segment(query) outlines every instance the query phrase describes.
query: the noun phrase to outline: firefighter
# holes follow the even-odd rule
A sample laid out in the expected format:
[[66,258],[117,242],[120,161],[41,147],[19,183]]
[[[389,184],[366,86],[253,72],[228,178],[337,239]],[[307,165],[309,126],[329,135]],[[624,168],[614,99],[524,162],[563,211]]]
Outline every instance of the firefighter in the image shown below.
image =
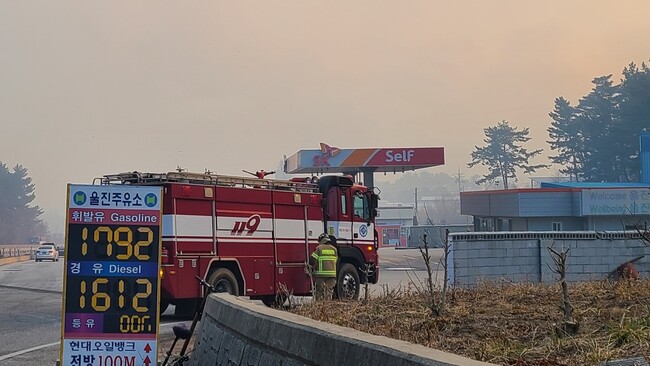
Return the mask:
[[324,233],[318,237],[319,244],[311,255],[309,262],[313,271],[314,281],[314,296],[316,300],[328,299],[332,299],[334,287],[336,283],[336,272],[338,256],[337,248],[332,244],[332,240],[328,234]]

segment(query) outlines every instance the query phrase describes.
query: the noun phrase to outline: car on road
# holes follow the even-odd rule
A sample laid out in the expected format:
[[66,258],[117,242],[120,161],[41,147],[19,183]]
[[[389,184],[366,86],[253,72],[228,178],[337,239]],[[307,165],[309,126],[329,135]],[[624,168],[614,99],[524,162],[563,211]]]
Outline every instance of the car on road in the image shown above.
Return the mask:
[[52,246],[55,250],[59,252],[59,255],[61,255],[60,251],[58,249],[57,245],[55,243],[51,242],[42,242],[41,241],[40,246]]
[[54,243],[47,243],[40,246],[37,250],[35,256],[35,261],[38,262],[46,260],[58,261],[59,257],[59,253]]
[[40,245],[43,246],[51,246],[55,248],[56,248],[56,244],[52,242],[41,242]]

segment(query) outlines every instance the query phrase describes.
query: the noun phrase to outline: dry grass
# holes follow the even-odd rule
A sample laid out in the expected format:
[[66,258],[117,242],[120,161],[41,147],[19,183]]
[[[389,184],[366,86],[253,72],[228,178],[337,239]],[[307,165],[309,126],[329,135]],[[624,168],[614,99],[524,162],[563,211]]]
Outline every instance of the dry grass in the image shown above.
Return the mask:
[[569,284],[569,288],[575,319],[581,324],[577,336],[563,335],[554,325],[562,323],[561,292],[559,285],[517,284],[482,284],[473,289],[454,289],[449,292],[447,309],[444,317],[432,317],[425,298],[412,289],[391,292],[384,290],[384,294],[367,302],[321,302],[302,305],[291,310],[297,314],[370,333],[407,341],[485,361],[503,365],[531,366],[536,365],[596,365],[602,361],[643,355],[650,360],[650,280],[615,283],[607,281]]

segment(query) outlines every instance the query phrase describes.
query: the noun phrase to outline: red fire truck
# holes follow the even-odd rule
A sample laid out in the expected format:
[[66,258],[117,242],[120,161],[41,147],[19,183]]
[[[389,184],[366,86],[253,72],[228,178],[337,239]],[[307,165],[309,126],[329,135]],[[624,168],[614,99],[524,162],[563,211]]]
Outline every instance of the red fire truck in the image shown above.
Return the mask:
[[288,181],[184,172],[154,173],[131,172],[103,176],[101,184],[155,185],[163,187],[162,256],[162,272],[161,311],[171,304],[175,304],[177,314],[191,313],[202,295],[202,289],[195,276],[203,277],[220,291],[261,300],[269,306],[285,299],[277,294],[311,295],[311,280],[306,270],[309,257],[317,245],[317,237],[324,232],[334,236],[339,249],[338,279],[334,294],[340,298],[357,298],[362,283],[378,283],[378,243],[374,223],[377,212],[378,195],[364,186],[355,183],[351,176],[324,176],[319,178],[295,178]]

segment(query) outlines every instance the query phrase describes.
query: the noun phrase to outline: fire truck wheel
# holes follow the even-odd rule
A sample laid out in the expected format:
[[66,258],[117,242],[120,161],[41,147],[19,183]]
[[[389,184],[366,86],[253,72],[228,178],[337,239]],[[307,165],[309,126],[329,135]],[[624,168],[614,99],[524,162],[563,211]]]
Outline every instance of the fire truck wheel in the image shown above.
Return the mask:
[[234,274],[229,270],[225,268],[219,268],[212,273],[209,278],[208,282],[215,288],[216,292],[226,292],[232,295],[239,295],[239,291],[238,284],[237,280]]
[[349,263],[343,263],[339,272],[335,289],[335,297],[344,300],[354,300],[358,299],[360,290],[360,278],[355,266]]

